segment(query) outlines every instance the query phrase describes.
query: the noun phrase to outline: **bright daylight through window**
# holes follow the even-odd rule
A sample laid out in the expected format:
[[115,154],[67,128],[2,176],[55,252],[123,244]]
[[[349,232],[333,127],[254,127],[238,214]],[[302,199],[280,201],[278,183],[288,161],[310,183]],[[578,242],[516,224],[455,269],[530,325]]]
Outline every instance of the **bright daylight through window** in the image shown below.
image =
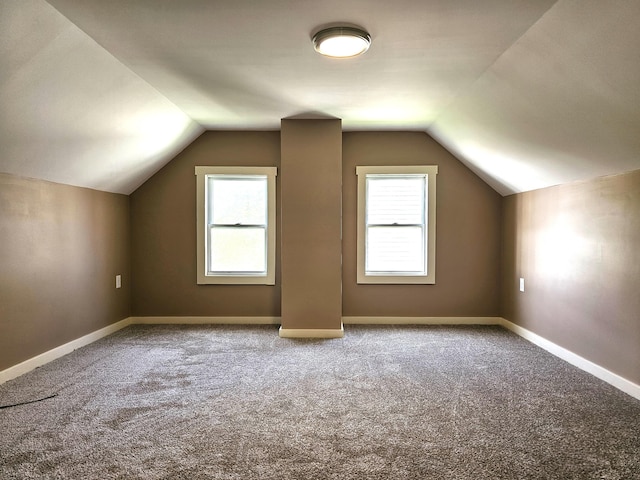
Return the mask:
[[199,284],[275,284],[275,178],[278,170],[274,167],[196,167],[198,220],[197,234],[198,264],[197,280]]
[[408,283],[435,284],[435,201],[437,166],[362,167],[357,167],[358,183],[358,222],[357,283]]

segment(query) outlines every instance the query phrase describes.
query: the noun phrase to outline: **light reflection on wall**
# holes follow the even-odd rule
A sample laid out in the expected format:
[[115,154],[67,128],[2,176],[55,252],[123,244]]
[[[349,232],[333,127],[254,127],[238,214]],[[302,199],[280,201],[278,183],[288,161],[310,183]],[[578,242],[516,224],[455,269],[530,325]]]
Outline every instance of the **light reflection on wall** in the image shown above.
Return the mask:
[[598,244],[586,236],[571,224],[567,218],[556,218],[548,227],[543,229],[537,234],[535,243],[536,248],[533,254],[535,258],[535,263],[538,273],[551,280],[562,281],[566,280],[579,281],[580,273],[600,255]]
[[514,191],[526,191],[538,188],[539,185],[546,184],[550,181],[544,169],[534,167],[536,162],[532,162],[505,155],[498,151],[485,148],[480,146],[473,142],[468,142],[461,146],[460,151],[464,158],[472,159],[475,166],[482,171],[491,173],[491,175],[503,185]]

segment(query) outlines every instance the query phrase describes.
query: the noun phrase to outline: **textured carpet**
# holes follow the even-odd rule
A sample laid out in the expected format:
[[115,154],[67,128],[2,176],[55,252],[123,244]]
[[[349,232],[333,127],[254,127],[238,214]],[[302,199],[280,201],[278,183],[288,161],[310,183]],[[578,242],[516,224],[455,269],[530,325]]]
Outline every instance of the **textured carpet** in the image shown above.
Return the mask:
[[325,341],[279,339],[276,327],[200,326],[133,326],[0,386],[0,406],[57,396],[29,404],[0,409],[0,478],[7,479],[578,479],[640,479],[640,402],[498,327],[347,327],[345,338]]

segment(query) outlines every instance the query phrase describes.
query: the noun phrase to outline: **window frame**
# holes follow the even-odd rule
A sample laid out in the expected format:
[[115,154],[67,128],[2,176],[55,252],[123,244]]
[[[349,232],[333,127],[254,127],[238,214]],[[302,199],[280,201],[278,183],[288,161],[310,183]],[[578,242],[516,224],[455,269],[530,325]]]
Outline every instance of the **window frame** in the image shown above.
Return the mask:
[[[417,165],[413,166],[356,166],[357,184],[357,284],[435,284],[436,228],[436,178],[439,168],[435,165]],[[375,175],[379,176],[426,175],[427,193],[425,197],[425,248],[426,270],[425,274],[419,274],[396,272],[392,274],[378,274],[366,272],[366,248],[367,228],[366,219],[367,207],[366,203],[367,195],[367,175]]]
[[[277,167],[243,167],[221,166],[195,166],[196,182],[196,198],[197,206],[196,210],[197,260],[197,284],[275,285],[276,241],[276,185]],[[252,176],[265,175],[267,179],[267,217],[266,240],[266,273],[228,274],[214,274],[208,273],[209,256],[208,226],[209,211],[207,186],[209,176],[228,176],[233,177]]]

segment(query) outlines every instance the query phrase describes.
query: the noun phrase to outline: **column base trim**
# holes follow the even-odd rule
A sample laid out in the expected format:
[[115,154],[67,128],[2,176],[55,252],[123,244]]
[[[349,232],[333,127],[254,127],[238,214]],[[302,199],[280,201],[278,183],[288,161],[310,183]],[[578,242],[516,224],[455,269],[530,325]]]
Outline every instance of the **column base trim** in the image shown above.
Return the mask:
[[317,338],[321,339],[344,338],[344,326],[341,325],[340,329],[287,329],[280,326],[279,335],[282,338]]

